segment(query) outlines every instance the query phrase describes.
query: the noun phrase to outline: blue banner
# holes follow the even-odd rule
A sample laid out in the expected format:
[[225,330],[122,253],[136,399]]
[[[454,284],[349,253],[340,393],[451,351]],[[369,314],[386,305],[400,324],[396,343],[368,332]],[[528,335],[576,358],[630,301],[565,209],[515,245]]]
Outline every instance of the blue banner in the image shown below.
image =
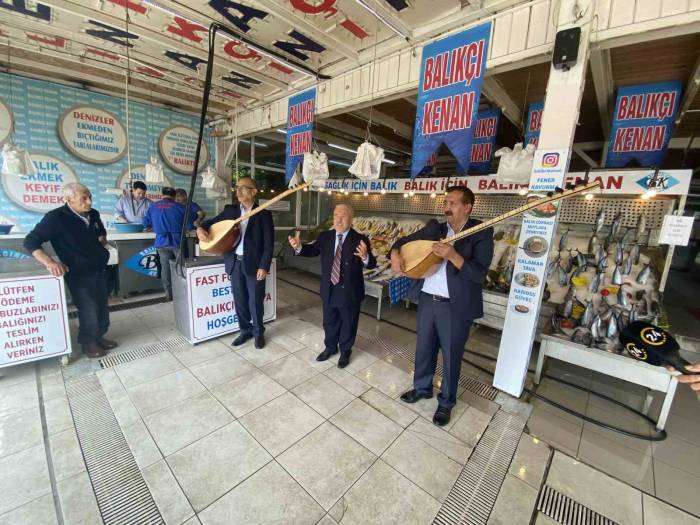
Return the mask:
[[494,109],[485,111],[479,112],[477,116],[477,123],[474,131],[471,149],[470,166],[470,171],[474,171],[480,173],[489,173],[491,168],[491,162],[495,146],[497,130],[501,114],[501,109]]
[[658,166],[663,159],[674,127],[674,119],[680,105],[682,86],[678,81],[625,87],[619,88],[610,136],[606,164],[607,168],[621,168],[627,166],[633,160],[643,167]]
[[485,72],[489,41],[492,23],[489,22],[430,44],[423,48],[412,155],[411,177],[415,178],[423,169],[434,152],[444,143],[456,159],[459,173],[466,173],[469,166],[472,139],[483,79]]
[[542,117],[542,113],[544,106],[544,101],[539,102],[532,102],[529,106],[524,141],[524,145],[533,144],[537,149],[539,139]]
[[285,165],[286,169],[286,183],[290,181],[298,165],[303,159],[303,154],[307,152],[311,152],[313,148],[313,131],[315,116],[316,87],[289,98],[288,108],[288,112]]

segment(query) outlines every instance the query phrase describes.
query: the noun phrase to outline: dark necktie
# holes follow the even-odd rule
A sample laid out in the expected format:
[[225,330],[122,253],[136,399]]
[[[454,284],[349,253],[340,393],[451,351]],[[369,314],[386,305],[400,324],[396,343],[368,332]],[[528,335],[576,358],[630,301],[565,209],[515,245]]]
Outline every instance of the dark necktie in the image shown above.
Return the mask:
[[336,286],[340,280],[341,259],[342,251],[342,246],[343,238],[342,234],[338,234],[338,244],[335,253],[333,261],[331,276],[331,283]]

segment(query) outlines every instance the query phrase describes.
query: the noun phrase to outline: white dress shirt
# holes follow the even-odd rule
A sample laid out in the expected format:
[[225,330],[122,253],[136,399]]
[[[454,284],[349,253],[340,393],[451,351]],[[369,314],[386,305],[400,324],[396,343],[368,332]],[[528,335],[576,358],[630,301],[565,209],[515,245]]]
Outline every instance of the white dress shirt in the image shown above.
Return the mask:
[[[422,291],[426,293],[448,298],[450,297],[447,283],[446,268],[448,261],[444,258],[442,263],[437,271],[431,275],[425,278]],[[447,237],[453,236],[455,233],[448,221],[447,226]]]
[[[243,256],[244,252],[244,240],[245,234],[249,219],[245,219],[239,223],[240,235],[240,240],[235,250],[235,254],[239,256]],[[243,204],[240,204],[240,210],[241,216],[251,211],[252,207],[247,209]]]

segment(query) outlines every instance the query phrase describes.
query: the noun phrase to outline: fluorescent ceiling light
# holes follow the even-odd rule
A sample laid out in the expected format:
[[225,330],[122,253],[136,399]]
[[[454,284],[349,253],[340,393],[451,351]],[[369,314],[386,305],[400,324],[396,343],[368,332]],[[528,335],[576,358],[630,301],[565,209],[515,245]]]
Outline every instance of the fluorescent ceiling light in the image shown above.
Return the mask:
[[388,159],[384,158],[382,162],[392,165],[395,165],[396,163],[395,161]]
[[350,164],[345,162],[334,160],[329,160],[328,163],[331,164],[340,166],[345,167],[349,167],[352,165]]
[[280,128],[276,129],[275,128],[275,132],[283,134],[287,135],[285,134],[287,134],[287,130],[283,129],[278,129]]
[[348,152],[357,154],[357,150],[355,149],[348,148],[343,146],[332,143],[328,143],[329,147]]
[[378,12],[364,0],[356,0],[360,5],[378,19],[385,25],[390,29],[400,36],[408,41],[410,39],[411,35],[395,25]]

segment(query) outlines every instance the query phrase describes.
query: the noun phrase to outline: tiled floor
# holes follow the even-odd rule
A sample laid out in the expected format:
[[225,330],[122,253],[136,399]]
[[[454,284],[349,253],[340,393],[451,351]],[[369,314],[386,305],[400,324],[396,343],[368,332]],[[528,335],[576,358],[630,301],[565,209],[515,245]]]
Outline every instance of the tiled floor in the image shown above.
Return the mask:
[[[359,338],[350,367],[340,371],[335,361],[315,362],[322,336],[317,296],[279,280],[278,320],[269,325],[265,350],[255,350],[250,342],[234,350],[229,336],[193,347],[184,346],[98,372],[96,362],[80,359],[64,370],[62,375],[96,373],[157,506],[167,524],[302,524],[431,523],[499,405],[466,391],[461,394],[450,425],[443,430],[430,423],[436,399],[409,406],[396,399],[411,383],[412,365]],[[523,435],[488,522],[492,524],[530,523],[539,489],[544,482],[619,523],[700,523],[691,513],[700,516],[700,405],[687,388],[680,388],[670,417],[667,441],[652,443],[615,434],[535,400],[528,422],[528,433]],[[0,382],[0,524],[57,522],[56,508],[61,508],[63,523],[100,523],[99,512],[74,429],[58,363],[44,362],[5,370]],[[110,336],[120,341],[119,352],[175,336],[170,304],[115,312]],[[634,416],[588,394],[546,379],[537,391],[592,417],[642,433],[649,429]],[[548,372],[632,403],[639,403],[644,393],[573,367],[551,366]],[[409,331],[361,315],[360,335],[372,334],[411,346],[416,337]],[[469,348],[492,356],[499,341],[492,332],[476,329]],[[397,306],[384,311],[393,323],[411,327],[415,312]],[[469,358],[480,366],[492,369],[493,362],[473,355]],[[464,371],[484,380],[490,376],[466,365]],[[535,523],[552,523],[540,513]]]

